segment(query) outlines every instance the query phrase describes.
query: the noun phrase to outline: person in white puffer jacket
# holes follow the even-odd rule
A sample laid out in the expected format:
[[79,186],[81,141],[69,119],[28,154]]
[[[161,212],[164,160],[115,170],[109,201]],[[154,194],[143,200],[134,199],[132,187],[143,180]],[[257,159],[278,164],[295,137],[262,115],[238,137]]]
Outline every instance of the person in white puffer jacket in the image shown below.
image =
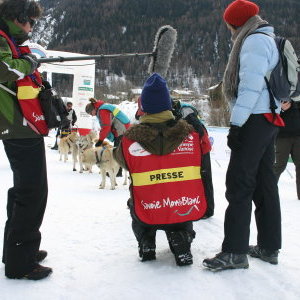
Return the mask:
[[[224,228],[224,237],[221,252],[211,259],[204,259],[203,265],[209,269],[214,271],[230,269],[248,268],[249,264],[247,254],[273,264],[278,264],[278,254],[281,247],[281,215],[277,183],[273,170],[274,156],[274,144],[281,118],[277,114],[280,110],[280,104],[275,98],[275,103],[278,108],[272,112],[270,108],[270,100],[265,78],[278,63],[279,55],[274,39],[273,28],[258,16],[259,8],[255,3],[244,0],[236,0],[227,7],[223,16],[227,26],[232,34],[233,45],[223,79],[223,88],[224,94],[231,107],[230,127],[228,137],[228,145],[231,150],[231,155],[226,176],[226,197],[228,205],[225,215]],[[256,206],[255,214],[257,229],[257,246],[249,246],[250,225],[252,208],[252,200]]]

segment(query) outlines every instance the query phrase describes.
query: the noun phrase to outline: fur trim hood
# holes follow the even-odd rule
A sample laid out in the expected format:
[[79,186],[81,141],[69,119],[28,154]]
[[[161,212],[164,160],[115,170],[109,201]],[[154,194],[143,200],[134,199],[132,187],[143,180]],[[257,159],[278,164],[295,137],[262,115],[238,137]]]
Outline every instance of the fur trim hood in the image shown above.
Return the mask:
[[168,154],[172,152],[180,145],[183,140],[188,134],[194,130],[192,126],[188,124],[185,120],[181,120],[177,121],[173,120],[169,120],[169,121],[161,123],[146,123],[134,125],[128,129],[124,135],[129,139],[136,141],[141,144],[143,148],[153,154],[160,155],[164,155]]

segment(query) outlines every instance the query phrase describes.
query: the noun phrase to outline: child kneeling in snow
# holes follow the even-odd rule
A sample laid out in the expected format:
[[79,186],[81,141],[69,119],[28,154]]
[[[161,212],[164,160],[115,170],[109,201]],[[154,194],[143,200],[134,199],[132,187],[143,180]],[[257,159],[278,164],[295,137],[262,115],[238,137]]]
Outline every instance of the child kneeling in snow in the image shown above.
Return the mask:
[[[191,244],[195,236],[192,222],[200,219],[206,213],[207,205],[201,175],[201,157],[203,153],[202,141],[200,135],[184,120],[175,120],[172,111],[171,100],[166,82],[159,74],[155,73],[145,82],[141,97],[141,103],[144,114],[140,119],[140,124],[134,125],[125,132],[121,142],[114,152],[114,157],[121,166],[129,170],[131,180],[129,205],[132,218],[132,228],[138,242],[139,250],[139,255],[142,261],[152,260],[156,258],[155,247],[156,249],[155,238],[157,230],[165,230],[170,248],[174,255],[177,265],[182,266],[192,264]],[[206,151],[210,150],[208,146]]]

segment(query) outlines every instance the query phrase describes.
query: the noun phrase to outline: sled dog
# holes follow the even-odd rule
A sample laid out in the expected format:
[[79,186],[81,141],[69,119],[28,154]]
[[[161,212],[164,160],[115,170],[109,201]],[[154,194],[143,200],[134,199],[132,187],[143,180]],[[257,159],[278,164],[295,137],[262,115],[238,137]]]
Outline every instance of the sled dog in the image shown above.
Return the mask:
[[83,173],[82,155],[85,150],[92,148],[98,135],[96,131],[90,131],[89,134],[88,134],[84,136],[80,136],[77,140],[75,146],[74,144],[73,159],[73,171],[76,171],[76,164],[78,161],[79,159],[80,171],[78,172]]
[[78,138],[78,135],[75,131],[73,132],[67,136],[60,139],[58,146],[58,148],[60,155],[60,159],[59,159],[61,162],[63,155],[64,157],[64,161],[65,163],[68,159],[68,155],[71,151],[72,154],[74,150],[74,145],[75,145]]
[[[82,162],[86,169],[91,173],[93,164],[99,167],[102,180],[99,187],[100,189],[104,189],[106,184],[106,173],[108,173],[111,184],[111,189],[114,190],[116,185],[116,175],[120,167],[113,157],[113,146],[105,141],[100,147],[92,148],[85,150],[82,154]],[[127,172],[124,172],[125,179],[123,184],[126,185],[127,183]]]

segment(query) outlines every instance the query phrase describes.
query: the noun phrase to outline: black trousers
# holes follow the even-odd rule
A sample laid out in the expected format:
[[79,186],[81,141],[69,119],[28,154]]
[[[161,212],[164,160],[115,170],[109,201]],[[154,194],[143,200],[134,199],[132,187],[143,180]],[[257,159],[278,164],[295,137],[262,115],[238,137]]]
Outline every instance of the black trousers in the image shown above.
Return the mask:
[[139,245],[140,244],[145,240],[151,240],[155,242],[156,234],[157,230],[161,230],[165,231],[167,237],[168,237],[168,233],[174,231],[186,231],[189,236],[193,238],[195,238],[196,233],[193,229],[193,222],[188,222],[176,224],[162,225],[150,225],[144,224],[138,220],[136,216],[135,215],[133,207],[133,203],[131,199],[128,200],[128,205],[132,219],[132,229],[137,241]]
[[46,162],[44,141],[43,138],[32,138],[28,139],[11,139],[3,141],[5,151],[9,161],[13,174],[13,187],[8,190],[7,207],[7,219],[4,234],[3,257],[2,259],[5,264],[5,274],[9,277],[21,277],[33,270],[35,263],[35,257],[40,245],[41,238],[41,234],[39,230],[42,222],[46,206],[48,192]]
[[276,158],[274,168],[275,174],[278,181],[280,176],[283,171],[284,171],[286,167],[288,162],[289,157],[290,153],[295,166],[296,174],[296,178],[297,196],[300,201],[300,136],[291,136],[289,137],[277,137],[276,142]]
[[224,229],[225,235],[221,251],[233,253],[247,253],[249,245],[250,226],[252,206],[252,199],[256,207],[255,212],[257,231],[257,244],[264,249],[276,250],[281,248],[281,217],[279,197],[276,178],[273,169],[275,154],[274,146],[276,134],[278,129],[266,120],[263,115],[251,115],[241,130],[240,138],[242,142],[241,148],[236,151],[232,151],[226,177],[226,197],[228,201],[228,206],[225,215]]
[[208,152],[202,156],[202,158],[201,175],[205,191],[206,198],[207,202],[207,210],[205,214],[208,218],[209,217],[214,215],[214,209],[215,205],[214,200],[214,191],[212,177],[211,164],[210,153]]

